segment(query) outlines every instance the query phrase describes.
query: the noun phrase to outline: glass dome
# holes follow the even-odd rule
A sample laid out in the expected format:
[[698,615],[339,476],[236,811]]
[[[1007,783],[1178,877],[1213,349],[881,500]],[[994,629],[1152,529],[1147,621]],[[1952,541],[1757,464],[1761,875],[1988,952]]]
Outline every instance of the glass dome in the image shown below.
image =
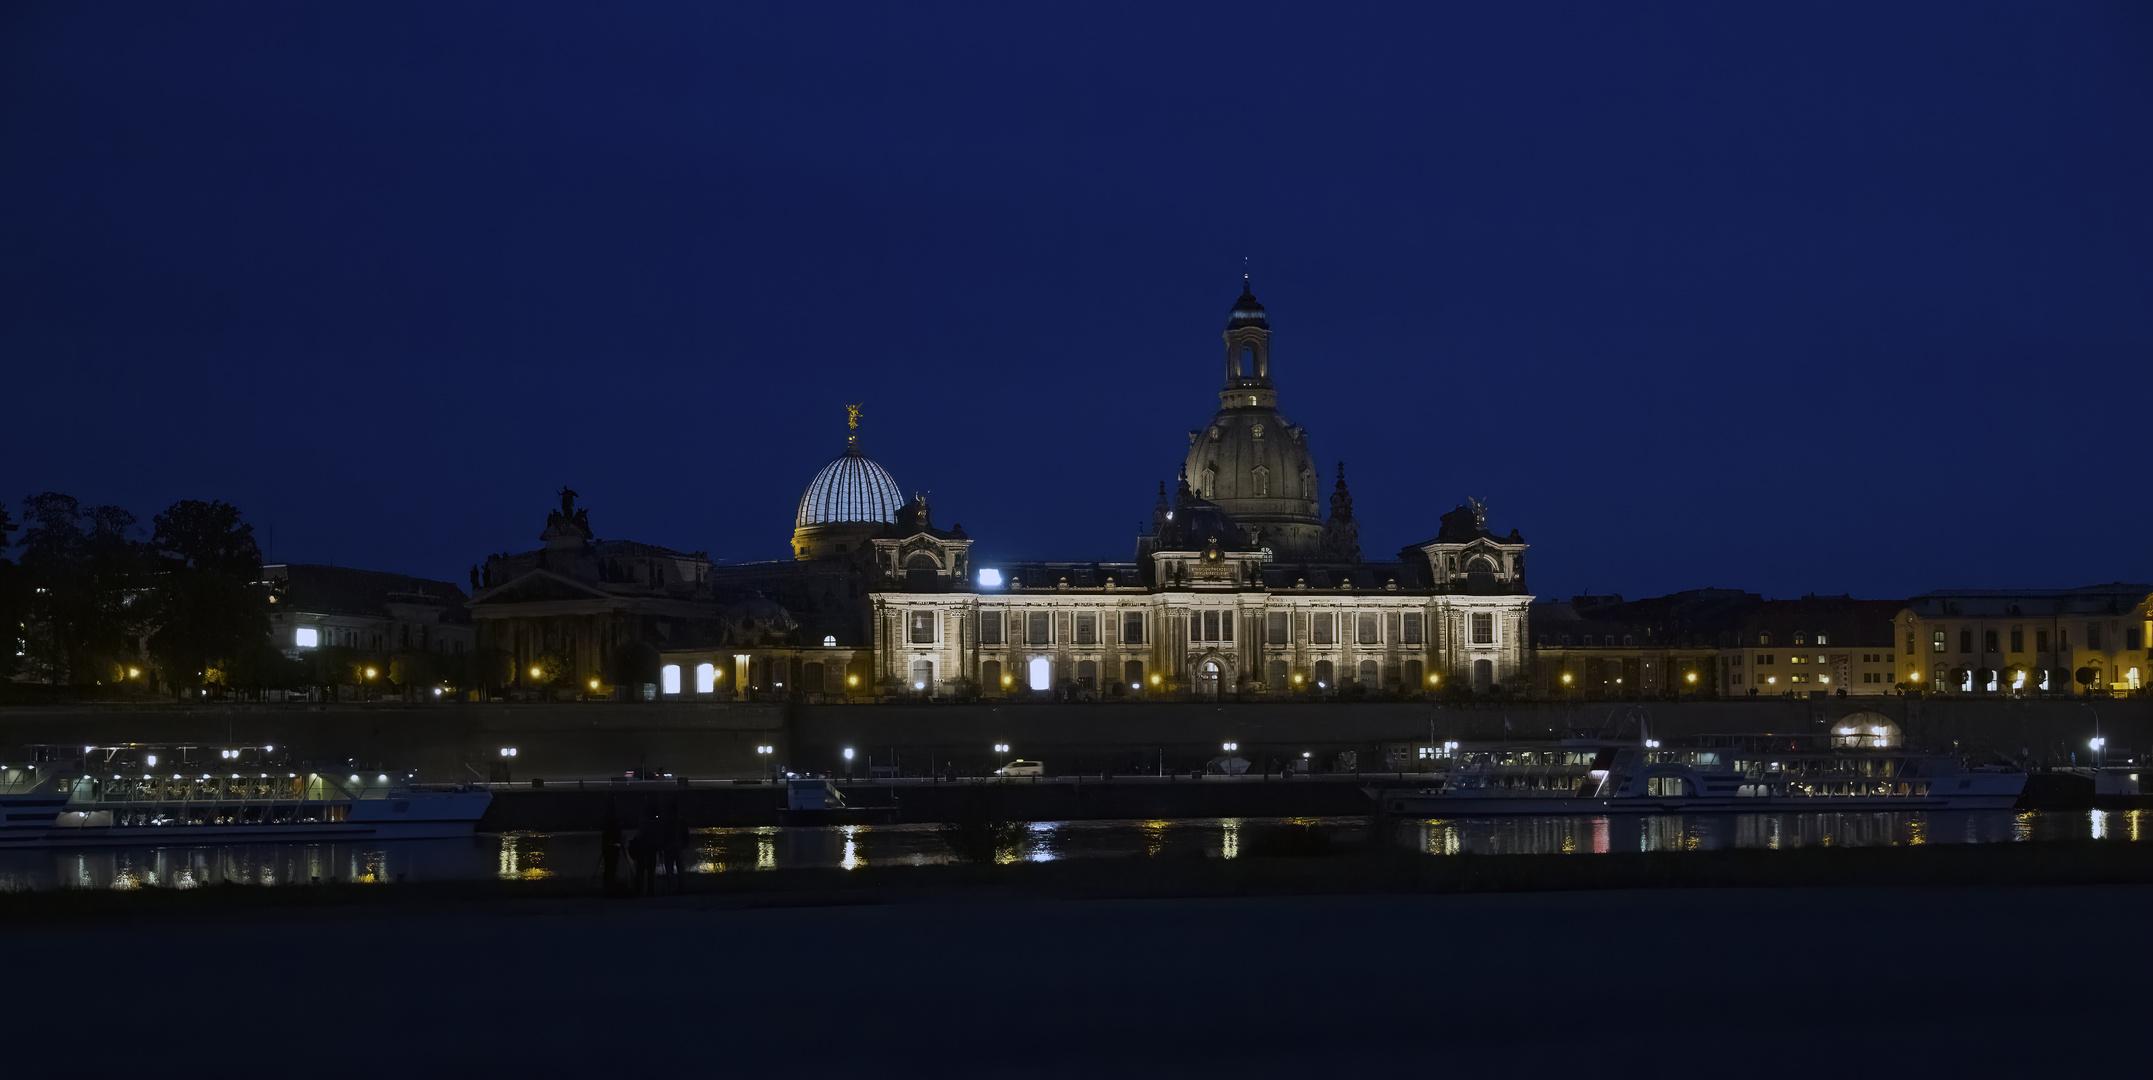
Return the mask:
[[800,501],[796,521],[797,528],[831,524],[874,523],[894,524],[903,500],[898,485],[889,472],[854,446],[824,466],[807,487]]

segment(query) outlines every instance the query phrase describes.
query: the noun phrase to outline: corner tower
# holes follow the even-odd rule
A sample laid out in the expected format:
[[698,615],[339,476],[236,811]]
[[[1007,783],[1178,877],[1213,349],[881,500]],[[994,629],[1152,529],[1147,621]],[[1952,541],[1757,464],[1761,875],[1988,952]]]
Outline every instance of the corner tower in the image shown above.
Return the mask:
[[1195,495],[1218,506],[1242,531],[1239,543],[1270,548],[1275,558],[1291,561],[1321,559],[1323,533],[1316,495],[1317,476],[1304,432],[1279,412],[1271,374],[1271,330],[1264,307],[1255,299],[1245,279],[1243,293],[1232,306],[1224,333],[1224,377],[1219,396],[1220,408],[1205,428],[1191,432],[1185,468]]

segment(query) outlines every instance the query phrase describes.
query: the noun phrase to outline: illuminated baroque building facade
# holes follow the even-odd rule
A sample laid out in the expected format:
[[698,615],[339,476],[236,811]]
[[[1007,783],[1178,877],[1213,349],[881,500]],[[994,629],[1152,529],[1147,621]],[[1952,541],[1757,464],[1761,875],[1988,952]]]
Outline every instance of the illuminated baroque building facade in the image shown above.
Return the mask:
[[1204,426],[1192,431],[1173,491],[1160,484],[1150,526],[1127,561],[974,565],[962,526],[937,529],[925,498],[903,502],[894,478],[864,453],[855,429],[842,454],[820,470],[801,497],[789,562],[711,567],[715,581],[764,596],[795,612],[806,632],[785,649],[666,648],[664,685],[838,697],[1240,697],[1412,694],[1456,684],[1487,690],[1520,682],[1527,659],[1526,543],[1518,533],[1494,534],[1478,505],[1463,505],[1442,516],[1436,534],[1381,561],[1364,560],[1342,464],[1324,501],[1308,433],[1280,413],[1272,365],[1272,332],[1263,307],[1245,287],[1223,330],[1219,406]]

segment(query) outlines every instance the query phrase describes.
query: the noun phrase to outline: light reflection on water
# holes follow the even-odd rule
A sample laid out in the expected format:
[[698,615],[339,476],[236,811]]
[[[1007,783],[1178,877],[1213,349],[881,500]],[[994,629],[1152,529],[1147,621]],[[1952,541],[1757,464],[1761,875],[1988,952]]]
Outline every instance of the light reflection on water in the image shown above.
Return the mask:
[[[2153,840],[2153,810],[1937,812],[1891,811],[1448,818],[1373,824],[1362,817],[1049,822],[1031,824],[998,862],[1093,857],[1239,857],[1251,839],[1279,825],[1316,827],[1347,843],[1375,840],[1434,855],[1645,852],[2083,840]],[[253,844],[0,852],[0,889],[195,887],[206,884],[372,883],[486,878],[594,880],[602,869],[596,832],[485,834],[456,840]],[[684,865],[689,873],[708,874],[809,867],[845,868],[938,864],[953,861],[934,824],[694,829]]]

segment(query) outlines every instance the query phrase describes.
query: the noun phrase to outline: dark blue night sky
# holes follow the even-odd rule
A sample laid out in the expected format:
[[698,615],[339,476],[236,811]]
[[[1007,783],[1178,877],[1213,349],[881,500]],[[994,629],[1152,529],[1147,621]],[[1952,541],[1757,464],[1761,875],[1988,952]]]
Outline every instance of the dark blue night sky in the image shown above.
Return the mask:
[[1309,430],[1320,462],[1346,461],[1371,557],[1434,534],[1438,514],[1473,495],[1532,542],[1534,591],[1646,594],[1704,586],[1887,597],[1952,586],[2054,587],[2147,576],[2146,416],[2153,323],[2153,5],[1939,4],[1009,5],[9,4],[0,10],[0,356],[6,384],[0,496],[54,489],[150,514],[178,497],[227,498],[271,531],[271,555],[452,578],[489,551],[529,549],[561,484],[578,488],[599,532],[739,559],[784,558],[801,487],[844,443],[844,402],[865,402],[867,449],[996,558],[1129,558],[1133,529],[1215,405],[1220,333],[1247,259],[1271,316],[1282,409]]

